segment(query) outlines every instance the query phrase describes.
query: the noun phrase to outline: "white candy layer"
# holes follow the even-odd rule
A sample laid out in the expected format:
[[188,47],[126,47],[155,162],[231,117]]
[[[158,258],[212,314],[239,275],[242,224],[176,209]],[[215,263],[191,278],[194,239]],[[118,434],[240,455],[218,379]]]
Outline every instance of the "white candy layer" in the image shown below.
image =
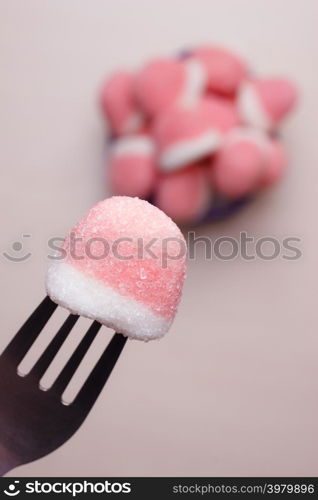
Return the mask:
[[215,130],[209,130],[196,138],[179,141],[164,150],[160,157],[159,163],[163,171],[167,171],[180,168],[213,152],[221,145],[221,136],[219,132]]
[[242,84],[239,94],[238,101],[238,105],[241,116],[244,121],[249,124],[266,130],[271,128],[271,124],[268,116],[263,108],[259,97],[252,84],[248,83]]
[[206,84],[207,76],[204,68],[200,62],[191,58],[190,60],[185,62],[186,77],[185,81],[185,85],[182,93],[178,100],[178,104],[185,107],[193,105],[198,99],[202,94],[203,91]]
[[244,127],[240,126],[232,129],[226,136],[224,142],[225,146],[232,146],[238,142],[245,141],[250,141],[258,146],[260,150],[266,152],[269,147],[269,141],[268,136],[264,130],[250,126],[246,126]]
[[136,136],[130,136],[119,138],[114,144],[111,150],[112,155],[117,157],[122,156],[130,156],[134,155],[149,156],[153,155],[155,148],[153,140],[149,136],[143,135]]
[[46,282],[47,293],[53,301],[66,308],[72,313],[96,320],[120,333],[131,338],[147,341],[162,337],[168,330],[172,321],[155,314],[145,305],[129,297],[120,294],[110,287],[94,279],[87,277],[72,265],[63,261],[52,261],[49,266]]

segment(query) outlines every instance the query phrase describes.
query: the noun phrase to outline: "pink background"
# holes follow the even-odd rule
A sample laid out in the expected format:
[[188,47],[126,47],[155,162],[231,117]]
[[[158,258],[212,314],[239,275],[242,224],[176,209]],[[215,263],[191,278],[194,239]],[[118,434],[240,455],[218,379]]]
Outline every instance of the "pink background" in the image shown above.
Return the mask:
[[[20,468],[10,474],[23,476],[200,475],[214,476],[275,475],[317,475],[318,367],[317,285],[318,81],[316,68],[318,48],[317,0],[97,0],[93,2],[81,0],[0,0],[0,91],[1,237],[1,326],[0,349],[4,347],[26,317],[43,296],[48,237],[61,236],[97,201],[108,194],[103,166],[105,149],[103,125],[96,106],[96,93],[103,78],[117,66],[137,66],[154,54],[168,54],[183,47],[201,42],[216,41],[243,54],[260,74],[280,73],[288,75],[297,82],[302,94],[300,107],[284,128],[283,136],[290,153],[290,167],[284,183],[262,196],[233,219],[199,229],[198,234],[238,236],[240,229],[255,237],[270,235],[281,240],[288,235],[300,237],[303,256],[299,261],[205,261],[202,250],[189,265],[183,301],[171,332],[163,341],[146,344],[130,341],[107,387],[81,430],[63,447],[44,459]],[[31,234],[23,240],[33,256],[27,261],[17,265],[2,256],[23,234]],[[111,337],[104,329],[100,342]],[[92,355],[99,353],[100,346],[95,344]],[[51,333],[58,323],[53,319]],[[82,333],[88,323],[82,320]]]

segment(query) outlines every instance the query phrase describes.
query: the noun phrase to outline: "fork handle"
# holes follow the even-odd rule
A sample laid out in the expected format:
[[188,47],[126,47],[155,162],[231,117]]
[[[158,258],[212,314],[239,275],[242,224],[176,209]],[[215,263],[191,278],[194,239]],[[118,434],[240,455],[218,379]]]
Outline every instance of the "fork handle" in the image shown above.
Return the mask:
[[18,462],[0,443],[0,477],[4,476],[5,474],[20,464]]

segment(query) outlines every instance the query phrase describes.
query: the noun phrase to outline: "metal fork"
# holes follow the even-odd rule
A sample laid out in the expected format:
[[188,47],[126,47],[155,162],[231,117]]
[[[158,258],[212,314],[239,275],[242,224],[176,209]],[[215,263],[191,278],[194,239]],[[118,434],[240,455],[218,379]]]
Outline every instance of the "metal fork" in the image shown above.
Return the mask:
[[116,333],[98,361],[75,399],[69,406],[62,403],[62,395],[101,327],[100,323],[94,321],[51,387],[45,391],[40,389],[39,382],[80,316],[70,314],[29,373],[25,376],[19,376],[17,369],[20,363],[57,307],[47,296],[21,328],[0,357],[0,475],[3,475],[14,467],[31,462],[52,452],[68,440],[79,428],[92,408],[118,359],[127,339],[123,335]]

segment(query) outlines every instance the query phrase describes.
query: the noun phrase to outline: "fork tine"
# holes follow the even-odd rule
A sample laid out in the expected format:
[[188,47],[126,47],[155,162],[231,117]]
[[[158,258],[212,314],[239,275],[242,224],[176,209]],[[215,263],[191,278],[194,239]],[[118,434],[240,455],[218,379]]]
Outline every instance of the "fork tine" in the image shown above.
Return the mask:
[[3,358],[9,358],[18,366],[36,339],[51,316],[57,307],[57,306],[47,295],[26,321],[3,352],[1,356]]
[[51,389],[61,395],[69,383],[71,379],[95,338],[102,325],[98,322],[94,321],[81,341],[70,358],[53,384]]
[[74,404],[84,408],[87,412],[93,406],[110,375],[125,345],[127,338],[116,332],[111,341],[105,350],[84,384],[74,401]]
[[39,381],[53,360],[63,344],[79,317],[78,315],[70,314],[48,346],[30,371],[29,376],[35,377]]

